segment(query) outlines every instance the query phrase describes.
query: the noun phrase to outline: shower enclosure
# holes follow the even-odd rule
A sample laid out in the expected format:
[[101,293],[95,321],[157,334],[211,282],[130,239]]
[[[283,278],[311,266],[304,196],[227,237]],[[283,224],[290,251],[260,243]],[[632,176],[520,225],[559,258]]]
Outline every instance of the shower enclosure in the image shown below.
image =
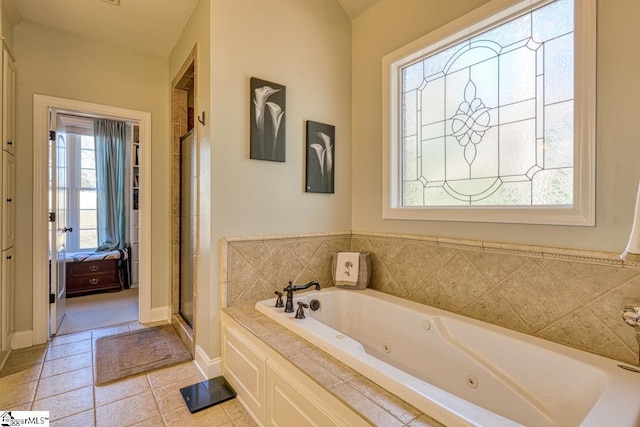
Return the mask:
[[197,205],[197,167],[196,163],[197,155],[193,128],[187,134],[180,139],[180,275],[179,298],[179,313],[188,325],[193,329],[194,306],[194,292],[196,257]]

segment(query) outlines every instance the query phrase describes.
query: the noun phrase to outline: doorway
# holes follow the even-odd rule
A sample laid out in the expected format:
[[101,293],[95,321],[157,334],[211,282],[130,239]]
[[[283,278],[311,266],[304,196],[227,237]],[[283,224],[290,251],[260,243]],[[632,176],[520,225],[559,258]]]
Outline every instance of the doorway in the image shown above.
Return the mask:
[[172,257],[173,272],[172,283],[172,322],[184,343],[194,356],[196,327],[195,320],[197,316],[197,262],[198,226],[198,171],[199,159],[197,121],[205,119],[196,116],[198,102],[197,95],[197,45],[191,52],[172,82],[172,99],[171,104],[173,121],[172,148],[173,157],[172,168],[172,198],[173,202],[172,221],[172,242],[173,246]]
[[140,184],[144,191],[140,196],[140,221],[139,225],[140,255],[138,297],[138,318],[143,324],[160,319],[152,319],[151,301],[150,264],[151,231],[150,224],[152,183],[150,179],[151,165],[151,113],[41,95],[34,95],[34,191],[33,248],[33,323],[32,344],[45,343],[49,337],[50,300],[49,295],[49,259],[47,238],[49,223],[46,213],[48,209],[48,153],[43,147],[49,137],[49,117],[51,110],[74,115],[97,117],[107,117],[112,119],[138,123],[141,149],[145,154],[140,156],[141,161],[139,175]]
[[139,123],[79,112],[70,113],[51,108],[50,123],[51,128],[49,158],[50,245],[49,252],[62,262],[52,263],[51,288],[57,291],[51,306],[50,335],[64,335],[138,321],[139,209]]

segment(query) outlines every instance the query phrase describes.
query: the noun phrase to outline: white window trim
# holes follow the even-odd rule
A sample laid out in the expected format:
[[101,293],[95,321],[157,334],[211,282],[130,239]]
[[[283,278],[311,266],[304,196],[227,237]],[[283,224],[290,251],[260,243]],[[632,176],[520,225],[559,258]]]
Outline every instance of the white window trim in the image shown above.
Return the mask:
[[481,26],[481,21],[490,16],[498,16],[494,26],[543,4],[532,0],[494,0],[382,58],[382,114],[383,180],[382,219],[459,221],[595,226],[595,161],[596,87],[596,0],[575,0],[575,23],[574,142],[574,204],[572,208],[553,206],[535,207],[406,207],[401,205],[400,130],[400,83],[399,74],[402,67],[424,55],[425,46],[439,50],[487,29]]

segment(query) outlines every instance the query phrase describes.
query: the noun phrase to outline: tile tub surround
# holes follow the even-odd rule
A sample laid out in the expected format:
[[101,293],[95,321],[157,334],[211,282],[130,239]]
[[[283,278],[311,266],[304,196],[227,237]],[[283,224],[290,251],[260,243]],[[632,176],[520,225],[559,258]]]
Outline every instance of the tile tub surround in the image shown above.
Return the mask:
[[272,297],[275,290],[281,290],[289,280],[299,283],[316,280],[324,287],[333,286],[331,275],[331,253],[338,250],[370,251],[372,258],[373,275],[370,287],[380,291],[614,359],[633,365],[638,364],[638,347],[634,330],[621,320],[621,305],[624,298],[640,296],[640,269],[624,265],[616,253],[553,248],[445,238],[358,232],[343,232],[322,234],[233,239],[222,240],[222,258],[223,306],[253,305],[258,301]]
[[225,309],[225,313],[238,323],[327,390],[374,426],[442,427],[442,424],[395,396],[317,347],[311,344],[249,306],[238,305]]
[[347,232],[291,236],[273,236],[243,239],[224,239],[221,243],[221,280],[223,291],[223,307],[235,305],[244,305],[253,306],[258,301],[273,297],[275,291],[281,291],[291,280],[296,284],[304,284],[313,280],[317,281],[324,287],[333,286],[331,267],[333,252],[349,250],[351,246],[351,233]]

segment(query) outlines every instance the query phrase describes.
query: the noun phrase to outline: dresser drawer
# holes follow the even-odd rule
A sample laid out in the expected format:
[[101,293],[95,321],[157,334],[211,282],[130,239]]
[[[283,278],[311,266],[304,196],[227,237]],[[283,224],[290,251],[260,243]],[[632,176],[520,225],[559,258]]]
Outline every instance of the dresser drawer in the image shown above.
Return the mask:
[[67,282],[67,287],[74,289],[99,289],[105,287],[105,286],[110,287],[114,285],[114,283],[119,285],[118,281],[110,271],[106,273],[96,273],[88,275],[71,276]]
[[85,275],[93,275],[97,273],[112,273],[117,279],[117,260],[101,260],[97,261],[67,263],[67,272],[74,276]]
[[121,289],[121,284],[119,279],[118,264],[118,260],[102,260],[95,261],[71,263],[67,263],[66,272],[66,276],[67,296],[73,296],[85,294],[92,292],[105,291],[115,291]]

